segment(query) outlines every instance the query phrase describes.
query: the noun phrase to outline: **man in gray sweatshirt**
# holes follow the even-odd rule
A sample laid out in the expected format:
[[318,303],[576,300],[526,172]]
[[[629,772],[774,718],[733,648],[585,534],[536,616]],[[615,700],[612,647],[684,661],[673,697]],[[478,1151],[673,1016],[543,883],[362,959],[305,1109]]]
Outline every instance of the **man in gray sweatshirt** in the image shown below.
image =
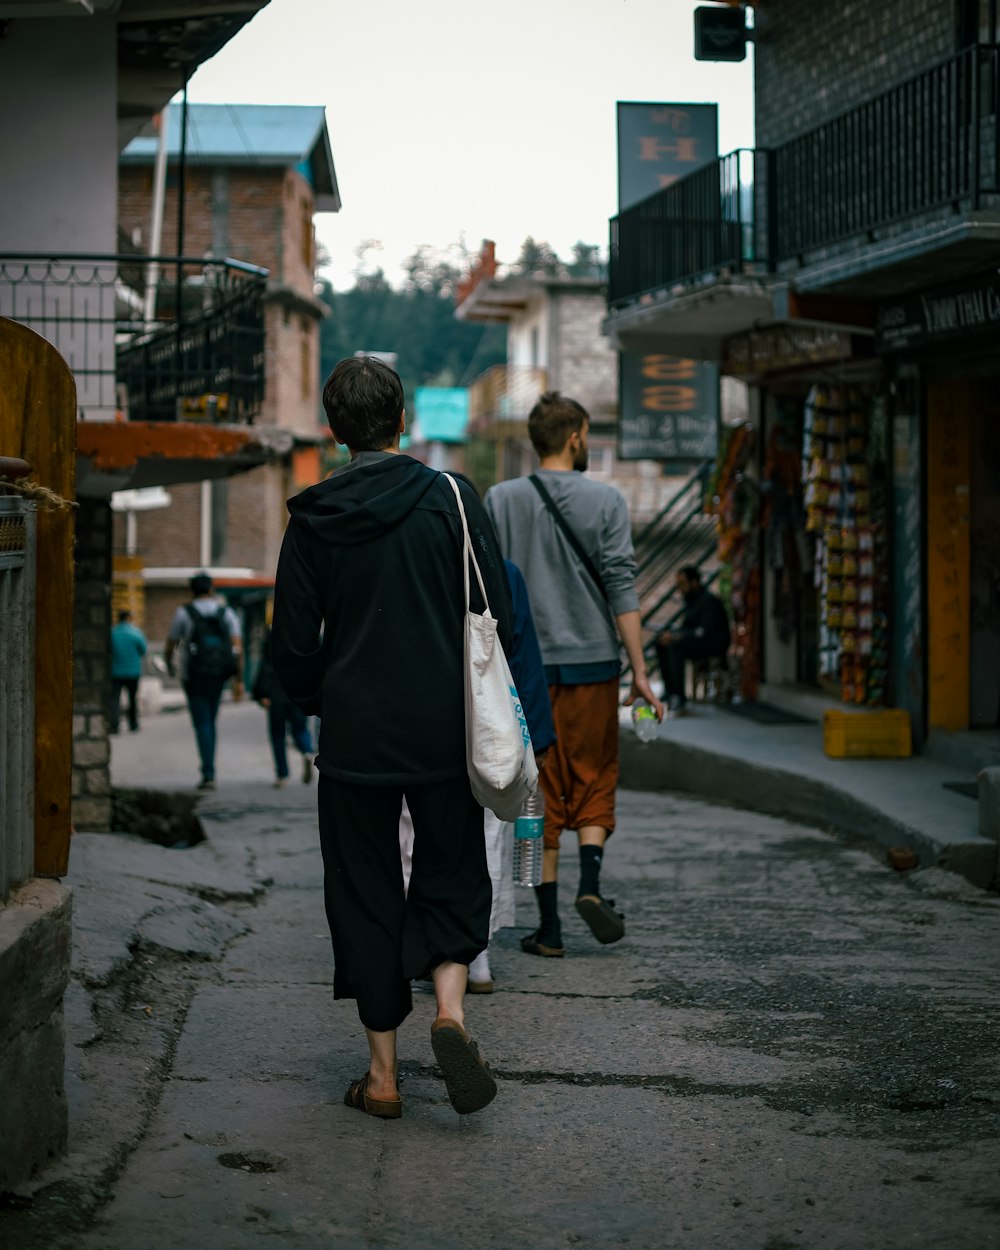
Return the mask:
[[551,391],[542,396],[529,415],[528,432],[541,463],[537,474],[494,485],[484,499],[505,556],[519,566],[526,581],[548,683],[557,739],[540,773],[545,806],[543,883],[536,890],[540,914],[539,930],[521,941],[526,953],[551,957],[564,956],[557,898],[559,842],[564,829],[576,830],[579,842],[580,878],[575,907],[600,943],[615,942],[625,935],[623,918],[600,892],[599,875],[605,842],[614,829],[618,762],[619,639],[627,654],[633,676],[627,704],[642,696],[662,719],[663,708],[650,687],[643,653],[634,556],[626,502],[614,487],[585,478],[589,416],[578,402]]

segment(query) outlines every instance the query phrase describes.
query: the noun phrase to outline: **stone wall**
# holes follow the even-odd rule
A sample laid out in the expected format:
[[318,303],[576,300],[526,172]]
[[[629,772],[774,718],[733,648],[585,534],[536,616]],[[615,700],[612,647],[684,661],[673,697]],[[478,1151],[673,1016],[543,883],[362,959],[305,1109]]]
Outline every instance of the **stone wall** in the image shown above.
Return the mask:
[[0,1192],[11,1190],[29,1180],[65,1151],[67,1136],[67,1109],[64,1089],[65,1039],[62,998],[69,978],[71,943],[71,897],[69,889],[53,881],[34,879],[13,893],[0,911],[0,1000],[4,1005],[0,1023]]
[[111,511],[107,500],[82,499],[76,521],[74,633],[73,762],[72,806],[74,828],[88,831],[107,831],[110,827],[110,747],[107,724],[110,694]]
[[555,387],[582,403],[596,423],[616,420],[618,405],[618,357],[607,338],[602,335],[602,323],[607,314],[605,292],[601,290],[593,292],[560,292],[554,296],[557,310],[554,329],[555,343],[550,345],[550,360],[559,372]]

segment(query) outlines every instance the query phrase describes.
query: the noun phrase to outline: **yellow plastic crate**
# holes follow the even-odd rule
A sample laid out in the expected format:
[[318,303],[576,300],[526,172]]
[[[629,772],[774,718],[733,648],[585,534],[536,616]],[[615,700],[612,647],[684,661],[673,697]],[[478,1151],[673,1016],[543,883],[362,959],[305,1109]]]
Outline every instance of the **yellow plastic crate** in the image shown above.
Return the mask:
[[910,716],[908,712],[896,709],[863,713],[829,709],[824,712],[824,750],[828,756],[836,758],[866,758],[909,757],[912,753]]

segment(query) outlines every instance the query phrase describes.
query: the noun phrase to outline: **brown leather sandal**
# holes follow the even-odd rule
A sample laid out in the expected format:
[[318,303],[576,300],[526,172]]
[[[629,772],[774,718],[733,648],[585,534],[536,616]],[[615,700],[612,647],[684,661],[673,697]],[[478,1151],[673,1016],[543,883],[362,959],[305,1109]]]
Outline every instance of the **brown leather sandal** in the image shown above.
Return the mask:
[[439,1017],[433,1024],[431,1030],[432,1049],[444,1078],[449,1099],[454,1110],[462,1116],[482,1109],[492,1101],[498,1091],[496,1081],[476,1043],[459,1023],[446,1017]]
[[402,1099],[398,1096],[392,1100],[377,1099],[367,1093],[367,1088],[371,1073],[367,1073],[360,1080],[352,1082],[345,1094],[344,1101],[345,1105],[364,1112],[369,1115],[381,1118],[399,1118],[402,1113]]
[[625,934],[624,916],[616,910],[612,899],[605,899],[597,895],[582,895],[577,897],[575,905],[578,913],[587,924],[599,943],[608,944],[621,940]]

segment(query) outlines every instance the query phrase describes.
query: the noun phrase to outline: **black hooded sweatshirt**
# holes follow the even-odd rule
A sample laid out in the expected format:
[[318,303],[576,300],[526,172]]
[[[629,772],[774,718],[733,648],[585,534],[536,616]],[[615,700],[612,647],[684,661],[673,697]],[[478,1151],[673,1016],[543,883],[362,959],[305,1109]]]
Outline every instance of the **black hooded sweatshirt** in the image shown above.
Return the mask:
[[[282,687],[301,711],[322,717],[317,768],[328,777],[356,784],[414,784],[456,779],[466,772],[463,645],[464,597],[461,521],[451,485],[442,475],[406,455],[368,452],[288,502],[290,518],[278,563],[271,645],[272,662]],[[470,532],[501,641],[508,655],[512,632],[510,593],[495,532],[475,492],[459,482]],[[480,613],[484,606],[472,573],[472,609]]]

